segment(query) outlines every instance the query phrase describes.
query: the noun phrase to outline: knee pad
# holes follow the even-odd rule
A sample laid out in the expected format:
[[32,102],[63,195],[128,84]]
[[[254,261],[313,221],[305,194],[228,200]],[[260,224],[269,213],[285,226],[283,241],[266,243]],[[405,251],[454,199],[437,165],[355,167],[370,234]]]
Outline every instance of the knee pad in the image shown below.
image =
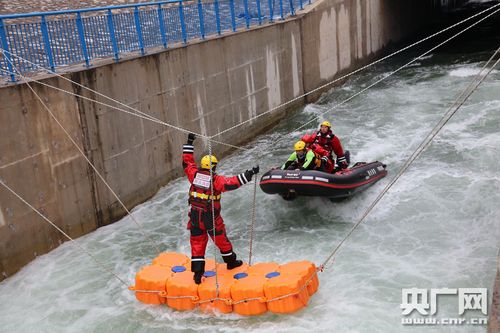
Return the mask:
[[198,236],[202,236],[204,233],[204,231],[197,227],[191,227],[190,232],[191,236],[195,236],[194,237]]
[[[215,232],[215,236],[225,235],[224,234],[224,230],[218,230],[216,227]],[[208,230],[207,229],[207,233],[212,237],[214,236],[214,230],[212,229]]]

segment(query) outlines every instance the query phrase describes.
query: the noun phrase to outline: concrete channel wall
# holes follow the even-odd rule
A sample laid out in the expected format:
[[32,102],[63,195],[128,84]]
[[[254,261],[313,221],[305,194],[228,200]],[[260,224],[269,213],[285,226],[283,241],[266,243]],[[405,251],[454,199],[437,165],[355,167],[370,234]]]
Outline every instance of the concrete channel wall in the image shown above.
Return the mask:
[[[196,132],[211,135],[265,111],[315,88],[341,74],[354,69],[372,59],[390,43],[410,36],[429,23],[437,9],[435,0],[334,0],[318,2],[293,18],[277,23],[167,50],[159,50],[143,57],[132,56],[117,63],[107,60],[89,69],[70,69],[65,76],[159,119]],[[121,218],[125,212],[25,83],[0,87],[0,178],[72,237],[78,237]],[[186,134],[49,88],[33,84],[36,91],[129,209],[148,199],[163,185],[182,174],[180,156]],[[0,280],[11,275],[34,258],[58,246],[66,239],[5,189],[0,188]],[[306,101],[301,99],[288,107],[258,119],[220,137],[222,141],[241,144],[278,122],[285,114]],[[57,77],[44,77],[39,81],[100,101],[105,99]],[[221,157],[229,151],[225,146],[215,146],[213,151]],[[198,157],[204,148],[198,139]]]
[[492,298],[491,303],[488,308],[490,312],[490,316],[488,326],[488,333],[496,333],[500,332],[500,253],[499,251],[498,262],[498,268],[497,273],[492,292]]

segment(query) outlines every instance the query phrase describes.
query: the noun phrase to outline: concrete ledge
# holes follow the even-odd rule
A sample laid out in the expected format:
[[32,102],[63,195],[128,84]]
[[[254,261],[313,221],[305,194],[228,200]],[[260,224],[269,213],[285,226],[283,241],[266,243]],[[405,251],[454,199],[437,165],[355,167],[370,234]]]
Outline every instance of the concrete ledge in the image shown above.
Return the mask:
[[500,332],[500,253],[499,251],[498,264],[498,269],[495,282],[494,281],[492,300],[490,308],[490,315],[488,329],[488,333],[496,333]]

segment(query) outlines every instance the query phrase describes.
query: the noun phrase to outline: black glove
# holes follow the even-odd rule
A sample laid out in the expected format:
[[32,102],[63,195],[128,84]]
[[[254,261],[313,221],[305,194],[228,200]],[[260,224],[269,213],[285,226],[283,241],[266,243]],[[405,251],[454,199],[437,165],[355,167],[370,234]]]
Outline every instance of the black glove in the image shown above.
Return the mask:
[[254,175],[259,173],[260,170],[259,165],[257,165],[253,167],[252,170],[252,171]]
[[323,156],[321,159],[322,162],[327,163],[328,163],[328,159],[329,160],[327,156]]
[[252,172],[254,171],[246,170],[244,173],[244,175],[248,182],[250,182],[254,173]]
[[189,133],[187,143],[189,145],[193,145],[194,139],[195,141],[196,135],[193,133]]

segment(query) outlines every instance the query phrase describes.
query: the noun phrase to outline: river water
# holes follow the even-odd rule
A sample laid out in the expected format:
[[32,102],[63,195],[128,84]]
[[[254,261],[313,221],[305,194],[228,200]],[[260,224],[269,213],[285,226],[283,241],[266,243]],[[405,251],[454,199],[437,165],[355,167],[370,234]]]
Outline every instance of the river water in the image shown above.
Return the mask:
[[[500,153],[500,68],[497,68],[443,129],[432,144],[398,181],[343,246],[332,264],[320,276],[320,288],[307,308],[291,315],[266,315],[249,318],[232,315],[207,316],[196,312],[177,312],[165,307],[147,306],[136,301],[134,295],[97,266],[73,244],[66,243],[50,253],[39,257],[15,275],[0,283],[0,332],[192,332],[196,331],[247,332],[256,331],[301,332],[313,329],[318,332],[446,332],[451,331],[486,332],[486,325],[432,325],[412,327],[402,325],[402,288],[488,288],[490,303],[500,241],[500,203],[498,157]],[[469,36],[421,60],[348,103],[313,122],[306,130],[313,131],[322,119],[328,119],[355,161],[381,160],[388,165],[389,176],[371,188],[350,199],[339,202],[318,198],[300,198],[292,203],[257,191],[257,215],[254,244],[254,262],[275,261],[280,263],[304,259],[320,264],[341,240],[440,118],[458,95],[474,77],[498,45],[499,38],[485,32],[482,37]],[[301,133],[293,129],[392,71],[425,49],[400,55],[355,76],[322,96],[318,103],[305,106],[268,133],[258,136],[246,146],[250,151],[237,152],[222,160],[218,171],[223,174],[235,174],[259,162],[262,170],[283,163]],[[102,228],[76,241],[132,285],[136,272],[158,254],[128,217],[116,223]],[[189,254],[186,196],[189,184],[183,177],[165,186],[150,200],[134,209],[133,213],[165,251],[177,251]],[[249,227],[252,204],[253,184],[222,196],[223,216],[236,251],[243,259],[248,257]],[[457,294],[439,297],[437,318],[459,318]],[[466,312],[466,318],[483,318],[478,310]],[[208,257],[214,256],[211,243],[207,250]],[[414,312],[411,317],[426,318]]]

